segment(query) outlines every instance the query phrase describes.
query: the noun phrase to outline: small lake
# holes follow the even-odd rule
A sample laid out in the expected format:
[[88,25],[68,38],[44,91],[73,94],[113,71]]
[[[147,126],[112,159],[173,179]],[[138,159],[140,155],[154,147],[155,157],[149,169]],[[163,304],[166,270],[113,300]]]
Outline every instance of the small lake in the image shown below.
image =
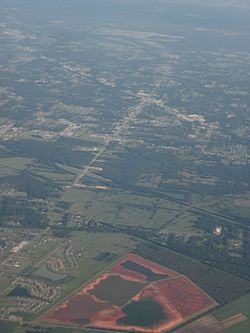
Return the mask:
[[6,295],[9,297],[31,297],[31,295],[28,290],[24,287],[17,285],[19,286],[16,286],[12,291],[11,290],[9,294]]
[[150,298],[138,301],[133,301],[124,307],[123,311],[127,316],[118,320],[118,324],[128,325],[133,326],[152,328],[157,325],[168,320],[168,315],[164,310],[160,303],[157,302],[153,299]]
[[151,270],[150,269],[139,264],[130,260],[128,260],[123,263],[120,265],[127,269],[131,270],[135,272],[140,273],[147,277],[147,280],[150,282],[158,281],[164,279],[168,278],[167,274],[163,275],[164,274],[159,274],[155,273]]

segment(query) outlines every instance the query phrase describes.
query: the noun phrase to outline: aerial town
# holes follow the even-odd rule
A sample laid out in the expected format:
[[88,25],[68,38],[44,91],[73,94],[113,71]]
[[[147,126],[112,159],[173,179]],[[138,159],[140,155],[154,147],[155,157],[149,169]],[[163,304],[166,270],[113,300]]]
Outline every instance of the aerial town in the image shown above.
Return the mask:
[[245,333],[250,332],[250,194],[249,159],[250,81],[249,4],[244,0],[239,0],[237,5],[225,0],[220,4],[198,1],[146,0],[143,6],[140,0],[83,0],[46,0],[39,2],[28,0],[2,0],[0,4],[1,85],[0,90],[0,333],[99,333],[106,332]]

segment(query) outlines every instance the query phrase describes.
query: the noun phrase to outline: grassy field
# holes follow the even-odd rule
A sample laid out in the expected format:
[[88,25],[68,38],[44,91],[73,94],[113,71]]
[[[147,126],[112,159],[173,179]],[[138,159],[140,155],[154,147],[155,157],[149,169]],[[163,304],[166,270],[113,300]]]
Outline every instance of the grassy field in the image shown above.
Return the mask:
[[0,158],[0,176],[7,176],[14,175],[21,171],[25,169],[30,165],[31,165],[33,161],[31,158],[15,157],[11,157],[7,158]]
[[227,329],[222,332],[223,333],[246,333],[250,332],[250,321],[249,319],[245,321],[244,321],[241,323],[237,325]]
[[39,277],[41,277],[50,280],[54,282],[60,282],[60,281],[65,279],[69,275],[65,274],[64,274],[53,272],[48,269],[46,264],[43,264],[43,265],[33,272],[33,274]]
[[33,168],[31,169],[36,175],[50,179],[57,184],[70,184],[72,183],[74,179],[74,175],[72,175],[68,173],[61,173],[53,171],[48,170],[45,168]]
[[237,300],[236,300],[232,303],[234,307],[238,309],[241,312],[250,319],[250,294],[247,295]]
[[242,314],[249,318],[236,325],[231,327],[224,330],[223,329],[223,333],[246,333],[250,332],[250,294],[247,294],[247,295],[240,298],[216,310],[211,313],[220,321],[222,321],[227,319],[237,314]]
[[19,325],[17,323],[4,321],[2,320],[0,320],[0,332],[3,333],[16,333],[17,331],[17,329]]
[[165,225],[172,220],[179,211],[179,206],[175,204],[162,201],[162,200],[134,194],[130,192],[108,190],[106,191],[71,189],[64,193],[63,200],[72,203],[72,211],[76,213],[82,214],[88,218],[102,221],[108,223],[128,225],[133,225],[156,228],[159,228]]
[[175,211],[176,213],[175,217],[169,222],[163,230],[169,233],[173,233],[183,235],[189,237],[193,235],[201,233],[197,228],[194,228],[195,223],[197,219],[196,215],[190,212],[183,210],[179,210],[181,211]]
[[241,312],[235,307],[234,307],[232,303],[230,303],[214,311],[213,314],[219,321],[222,321],[227,319]]
[[207,195],[202,197],[200,196],[193,196],[193,205],[199,207],[222,213],[227,212],[226,215],[230,216],[231,215],[235,216],[236,217],[249,219],[250,213],[250,198],[249,193],[245,195],[230,196],[226,197],[216,198]]
[[213,312],[213,314],[218,320],[222,321],[234,315],[239,313],[243,313],[244,315],[250,319],[250,294],[247,294],[247,295],[235,300],[228,304],[217,309]]

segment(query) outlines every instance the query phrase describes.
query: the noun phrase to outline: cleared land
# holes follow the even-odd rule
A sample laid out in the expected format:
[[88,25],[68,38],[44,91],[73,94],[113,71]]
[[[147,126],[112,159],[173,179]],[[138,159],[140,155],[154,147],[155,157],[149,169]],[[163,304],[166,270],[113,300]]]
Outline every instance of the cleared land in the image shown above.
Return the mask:
[[184,276],[133,254],[129,254],[122,259],[108,270],[90,282],[85,287],[49,313],[43,319],[44,322],[56,324],[111,330],[146,332],[164,332],[189,319],[196,315],[213,307],[216,303],[208,296]]

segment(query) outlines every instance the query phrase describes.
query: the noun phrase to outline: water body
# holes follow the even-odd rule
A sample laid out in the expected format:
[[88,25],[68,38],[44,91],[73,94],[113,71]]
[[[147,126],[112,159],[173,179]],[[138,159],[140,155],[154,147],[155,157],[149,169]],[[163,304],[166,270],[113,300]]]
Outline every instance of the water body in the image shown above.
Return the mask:
[[145,283],[131,281],[122,279],[120,276],[110,275],[105,279],[95,286],[95,288],[89,291],[90,294],[95,296],[99,299],[116,305],[121,306],[125,304],[145,287]]
[[168,275],[166,274],[159,274],[155,273],[151,270],[139,264],[129,260],[128,260],[121,264],[124,268],[125,268],[135,272],[140,273],[147,277],[147,280],[150,282],[158,281],[164,279],[168,277]]
[[161,304],[150,298],[138,301],[133,301],[124,307],[123,311],[127,316],[118,320],[118,324],[128,325],[142,327],[146,327],[148,328],[153,327],[168,320],[168,316],[161,305]]
[[31,295],[27,289],[26,288],[19,285],[17,286],[11,291],[10,292],[7,296],[12,297],[31,297]]

